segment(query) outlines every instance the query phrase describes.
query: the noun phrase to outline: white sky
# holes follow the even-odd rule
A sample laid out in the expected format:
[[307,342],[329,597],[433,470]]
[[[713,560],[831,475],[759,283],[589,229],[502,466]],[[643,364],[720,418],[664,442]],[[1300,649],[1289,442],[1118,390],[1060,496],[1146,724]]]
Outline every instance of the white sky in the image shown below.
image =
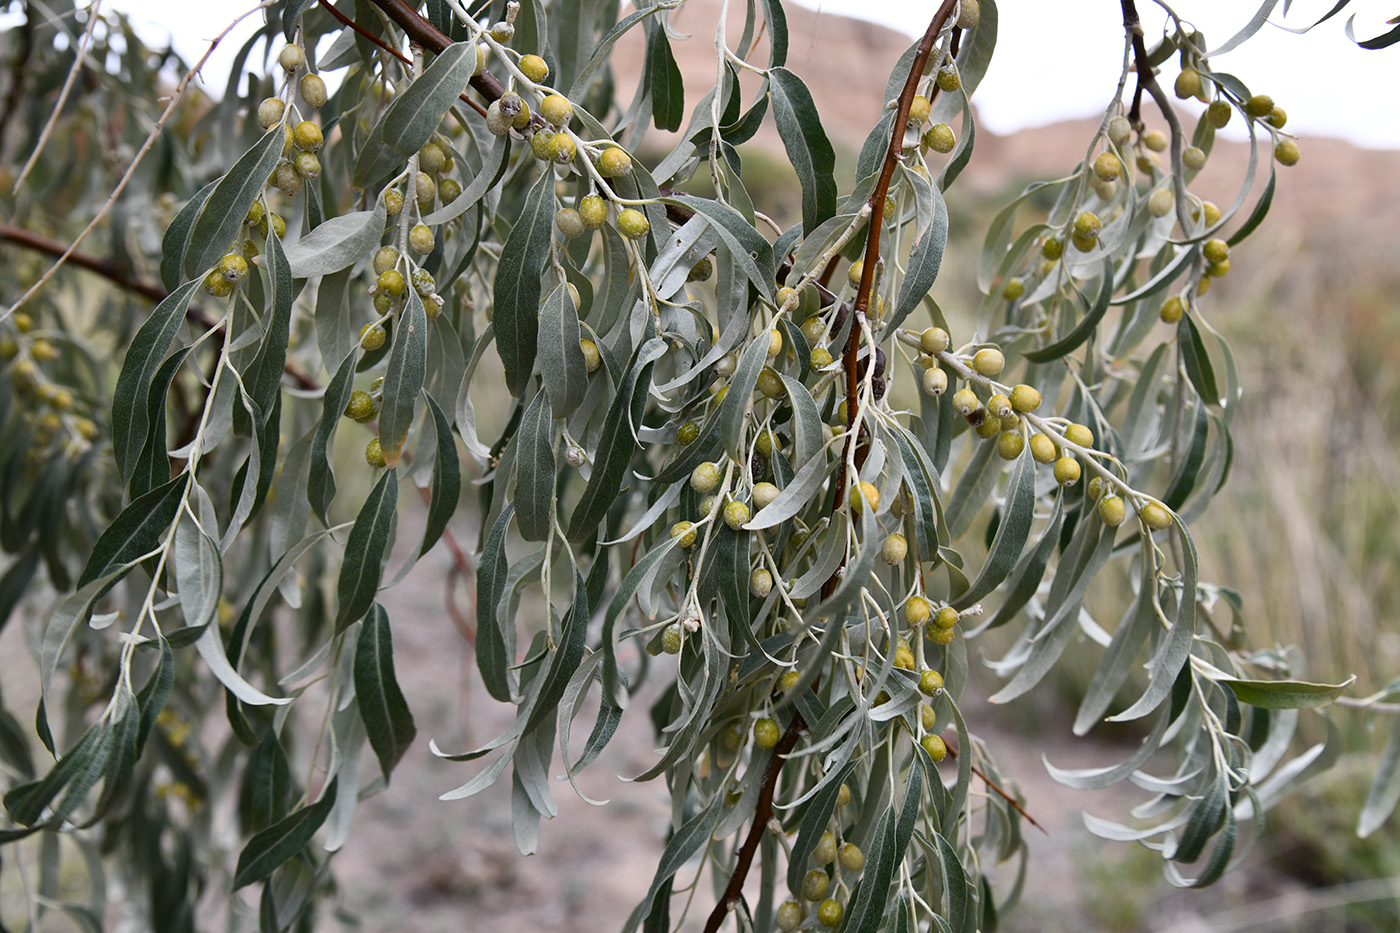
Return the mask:
[[[1257,92],[1270,94],[1289,114],[1288,129],[1302,136],[1337,136],[1371,148],[1400,148],[1400,108],[1394,92],[1400,80],[1400,45],[1374,52],[1357,48],[1343,33],[1347,16],[1357,14],[1357,33],[1364,38],[1386,31],[1385,20],[1400,11],[1395,0],[1354,0],[1346,12],[1300,37],[1268,24],[1243,47],[1213,60],[1214,67],[1236,74]],[[996,133],[1009,133],[1019,128],[1101,113],[1118,77],[1122,52],[1121,8],[1118,0],[1001,0],[998,44],[989,73],[974,97],[984,126]],[[128,11],[153,41],[174,33],[177,49],[189,60],[203,53],[209,40],[246,7],[242,2],[193,0],[106,0],[105,7]],[[937,0],[793,0],[805,7],[873,20],[912,35],[922,34]],[[1212,47],[1223,43],[1259,8],[1259,0],[1173,0],[1173,8],[1203,31]],[[221,92],[233,52],[256,27],[256,15],[222,45],[206,69],[212,90]],[[1334,0],[1294,0],[1287,21],[1294,26],[1310,23],[1332,7]],[[1153,0],[1137,0],[1150,46],[1166,18]],[[1165,65],[1169,80],[1175,72],[1175,58]]]

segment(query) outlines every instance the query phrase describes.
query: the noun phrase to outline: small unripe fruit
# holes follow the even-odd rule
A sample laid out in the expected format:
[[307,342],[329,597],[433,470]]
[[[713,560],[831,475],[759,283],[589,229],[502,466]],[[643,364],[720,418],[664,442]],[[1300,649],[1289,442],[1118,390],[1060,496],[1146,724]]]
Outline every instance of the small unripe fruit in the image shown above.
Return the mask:
[[973,370],[986,377],[993,377],[1001,373],[1005,365],[1005,359],[1002,351],[994,347],[988,347],[978,350],[974,355],[972,361]]
[[966,417],[978,408],[980,404],[974,392],[969,388],[963,388],[954,393],[952,400],[953,408],[959,415]]
[[828,830],[820,836],[817,844],[813,851],[813,858],[816,863],[822,865],[828,864],[837,858],[837,841],[835,835]]
[[775,499],[776,499],[780,492],[776,486],[770,483],[765,482],[761,482],[754,485],[752,492],[752,499],[756,507],[760,509],[764,508]]
[[882,543],[880,554],[881,559],[886,563],[892,565],[901,563],[905,558],[908,551],[907,542],[903,534],[897,533],[888,534]]
[[915,126],[920,125],[928,120],[931,108],[930,101],[922,95],[916,95],[911,102],[908,118],[908,124]]
[[1151,175],[1158,166],[1158,162],[1155,156],[1147,152],[1143,152],[1138,154],[1135,160],[1136,165],[1139,171],[1147,175]]
[[298,45],[287,45],[280,51],[278,59],[282,68],[289,72],[294,72],[305,64],[305,53]]
[[1201,209],[1203,213],[1206,227],[1212,227],[1220,221],[1222,216],[1220,209],[1212,201],[1203,201]]
[[759,599],[766,598],[773,588],[773,579],[769,570],[763,568],[759,568],[752,571],[749,581],[749,591],[752,596]]
[[822,369],[830,365],[833,361],[831,354],[826,348],[819,347],[811,351],[810,358],[810,364],[813,368]]
[[689,521],[680,521],[673,525],[670,531],[670,537],[678,540],[679,546],[686,549],[691,548],[697,541],[697,532],[693,523]]
[[878,511],[880,500],[879,490],[874,484],[867,481],[861,481],[853,491],[851,498],[851,510],[857,514],[862,513],[867,504],[873,513]]
[[1033,458],[1040,464],[1048,464],[1057,460],[1058,452],[1054,443],[1044,433],[1037,433],[1032,436],[1029,442]]
[[816,915],[819,923],[826,927],[835,927],[840,923],[843,915],[843,906],[834,898],[827,898],[818,905]]
[[269,129],[281,122],[285,107],[284,102],[277,98],[267,98],[260,103],[257,110],[257,120],[260,127],[265,130]]
[[745,502],[731,501],[724,506],[723,514],[725,523],[732,529],[736,531],[741,530],[743,524],[750,519],[750,508]]
[[904,617],[907,624],[916,628],[927,622],[931,615],[931,608],[929,602],[921,596],[913,596],[906,602],[904,610]]
[[577,154],[576,145],[571,137],[562,132],[554,135],[550,143],[550,151],[554,162],[562,165],[571,163]]
[[1076,217],[1073,227],[1073,233],[1088,237],[1097,237],[1101,229],[1101,222],[1097,215],[1092,212],[1083,212]]
[[599,229],[607,220],[607,205],[603,198],[597,195],[590,194],[579,200],[578,211],[587,229]]
[[561,128],[569,122],[573,114],[572,106],[568,99],[558,94],[550,94],[543,99],[540,105],[539,112],[550,124]]
[[945,351],[950,344],[950,338],[947,332],[939,327],[930,327],[923,332],[920,339],[920,346],[924,353],[933,354]]
[[1111,118],[1108,127],[1108,136],[1115,145],[1120,147],[1130,139],[1132,132],[1132,126],[1127,118],[1121,115]]
[[788,900],[779,907],[776,916],[776,920],[779,930],[789,933],[794,930],[801,924],[803,917],[802,909],[796,901]]
[[1173,524],[1173,519],[1170,512],[1163,506],[1156,502],[1149,502],[1137,511],[1139,518],[1150,530],[1163,530]]
[[959,0],[957,27],[963,29],[975,29],[980,20],[980,5],[978,0]]
[[692,470],[690,481],[692,489],[701,494],[706,495],[714,491],[720,484],[722,476],[719,466],[713,462],[703,462]]
[[705,256],[696,262],[687,275],[687,281],[693,281],[698,282],[707,280],[712,276],[714,268],[713,263],[709,256]]
[[1148,209],[1150,214],[1155,217],[1163,217],[1171,213],[1174,207],[1174,192],[1169,188],[1160,188],[1152,193],[1148,199]]
[[381,274],[376,281],[379,291],[392,297],[397,297],[402,294],[406,286],[406,282],[403,275],[394,268]]
[[446,154],[440,146],[435,143],[429,142],[422,146],[418,152],[419,164],[419,170],[436,175],[442,170],[447,158]]
[[382,316],[388,314],[391,310],[393,306],[393,300],[387,294],[381,293],[376,293],[373,298],[373,306],[377,314]]
[[460,195],[462,190],[460,184],[452,178],[445,178],[440,183],[438,187],[438,192],[440,200],[445,204],[455,201]]
[[692,420],[683,424],[678,428],[677,435],[677,440],[684,445],[688,445],[693,442],[699,437],[700,431],[700,423]]
[[368,442],[365,452],[365,458],[367,463],[372,467],[378,469],[383,468],[388,464],[383,453],[380,440],[377,438],[373,438]]
[[933,626],[938,629],[944,630],[953,628],[958,623],[960,616],[958,611],[951,606],[943,606],[933,616]]
[[1172,324],[1179,322],[1184,312],[1184,303],[1179,296],[1171,296],[1162,304],[1159,314],[1160,319],[1165,323]]
[[1056,461],[1054,468],[1054,477],[1061,486],[1069,486],[1077,483],[1081,475],[1081,466],[1073,456],[1063,456]]
[[1201,76],[1195,69],[1184,69],[1176,78],[1174,84],[1174,92],[1177,98],[1184,100],[1196,96],[1202,92],[1203,86]]
[[784,397],[787,391],[784,384],[776,372],[770,368],[766,367],[759,374],[757,380],[757,387],[761,394],[770,399],[778,399]]
[[1094,175],[1100,180],[1105,182],[1114,181],[1120,176],[1122,167],[1121,161],[1115,154],[1108,152],[1102,152],[1096,158],[1093,164]]
[[853,285],[859,285],[862,279],[864,271],[864,260],[857,260],[850,265],[848,272],[848,281]]
[[580,340],[580,349],[584,358],[587,373],[591,374],[598,370],[602,363],[602,359],[601,354],[595,343],[591,340],[585,338]]
[[920,707],[920,723],[923,729],[927,732],[932,732],[936,726],[936,712],[932,705],[925,705]]
[[865,862],[865,855],[855,843],[847,843],[840,848],[838,859],[843,869],[853,872],[858,872],[863,869]]
[[1104,489],[1104,483],[1101,477],[1096,476],[1090,479],[1086,490],[1088,497],[1094,500],[1099,499],[1101,494]]
[[344,414],[356,422],[364,423],[372,419],[376,412],[376,407],[373,399],[369,394],[361,390],[354,390],[346,406]]
[[427,210],[432,204],[436,195],[436,183],[431,176],[424,172],[418,172],[413,181],[415,199],[420,209]]
[[1270,116],[1275,105],[1273,99],[1268,95],[1261,94],[1250,97],[1245,104],[1245,110],[1248,116],[1255,118],[1265,118]]
[[770,749],[777,745],[781,737],[781,730],[777,722],[770,718],[761,718],[755,722],[753,730],[756,744],[759,748]]
[[[304,178],[293,162],[282,162],[277,167],[275,179],[276,187],[287,197],[294,198],[300,193],[304,185]],[[310,155],[315,158],[312,153],[301,153],[297,155]],[[316,168],[319,170],[319,163]]]
[[850,803],[852,795],[849,786],[843,783],[838,790],[837,805],[838,808],[843,807]]
[[362,325],[359,335],[359,343],[366,350],[371,352],[380,349],[384,344],[387,338],[387,333],[381,325],[374,323]]
[[926,394],[936,397],[946,391],[948,383],[947,374],[941,369],[937,367],[931,367],[925,371],[922,381],[923,390]]
[[1276,129],[1281,129],[1287,124],[1287,114],[1284,108],[1275,105],[1267,118],[1267,122]]
[[997,446],[997,453],[1000,458],[1008,461],[1017,459],[1024,450],[1025,440],[1021,432],[1017,430],[1004,430],[998,435]]
[[1094,436],[1091,430],[1084,424],[1072,423],[1063,432],[1066,440],[1081,447],[1092,448],[1094,441]]
[[1159,130],[1153,130],[1145,134],[1142,138],[1143,144],[1150,150],[1154,152],[1161,152],[1167,149],[1169,143],[1169,139],[1166,134]]
[[1190,170],[1197,171],[1203,168],[1207,160],[1206,152],[1198,147],[1192,146],[1183,150],[1182,156],[1183,164]]
[[1042,243],[1041,249],[1041,253],[1044,258],[1052,262],[1059,259],[1063,255],[1064,242],[1061,238],[1051,236]]
[[1104,202],[1110,202],[1115,196],[1117,188],[1117,182],[1113,181],[1105,182],[1096,178],[1091,183],[1097,197]]
[[801,678],[801,672],[794,670],[783,674],[779,681],[779,689],[784,692],[790,691],[797,685]]
[[386,209],[386,215],[390,217],[398,216],[402,209],[404,201],[402,192],[396,189],[390,189],[384,193],[384,201]]
[[302,77],[299,82],[299,90],[304,101],[312,108],[319,108],[325,104],[328,98],[327,89],[324,81],[319,75],[307,74]]
[[923,695],[931,697],[936,695],[944,689],[944,680],[940,673],[932,669],[923,671],[920,676],[918,688]]
[[1071,242],[1079,252],[1089,252],[1095,248],[1098,243],[1097,237],[1075,233],[1071,233]]
[[727,378],[733,374],[737,366],[737,356],[733,353],[728,353],[721,357],[716,363],[714,367],[715,373],[723,378]]
[[548,66],[544,59],[537,55],[527,54],[520,59],[519,68],[522,74],[531,81],[537,83],[544,81],[548,77],[549,71]]
[[1226,99],[1221,98],[1210,103],[1207,109],[1207,118],[1214,128],[1219,129],[1228,124],[1233,114],[1233,108]]
[[1203,257],[1210,263],[1218,263],[1227,261],[1230,256],[1230,247],[1226,240],[1213,238],[1205,242],[1202,248]]
[[489,132],[496,136],[504,136],[510,132],[513,116],[505,113],[499,98],[488,106],[486,114],[486,124]]
[[1003,299],[1014,302],[1024,295],[1025,289],[1024,282],[1019,278],[1012,278],[1006,284],[1003,289],[1002,294]]
[[320,126],[311,121],[300,121],[293,131],[293,140],[296,147],[301,150],[314,152],[319,150],[325,142]]
[[238,282],[246,276],[248,269],[247,261],[241,255],[230,253],[221,258],[218,270],[223,277],[232,282]]
[[206,292],[214,297],[227,297],[233,294],[235,287],[234,283],[226,279],[216,270],[211,270],[204,279],[203,286]]
[[1296,165],[1300,157],[1299,147],[1293,140],[1285,139],[1278,142],[1274,152],[1275,158],[1281,165],[1290,166]]
[[961,86],[960,77],[956,65],[950,63],[940,68],[936,78],[937,85],[943,92],[950,93],[957,91]]
[[923,749],[935,763],[941,762],[947,755],[947,749],[946,744],[940,735],[929,734],[924,736],[920,743]]
[[1000,419],[1006,417],[1011,414],[1013,410],[1009,398],[1002,393],[996,393],[989,398],[986,404],[987,410],[994,416]]
[[725,746],[732,750],[736,750],[742,747],[746,738],[746,729],[739,723],[735,722],[727,726],[722,735],[722,740]]
[[1230,260],[1226,259],[1219,262],[1210,264],[1206,270],[1206,275],[1213,278],[1223,277],[1229,273],[1230,267]]
[[[431,274],[426,269],[418,268],[412,274],[411,280],[415,291],[419,296],[426,298],[436,292],[436,284]],[[432,311],[425,307],[425,311],[430,318],[436,316],[436,307]]]
[[674,655],[680,652],[683,642],[683,632],[680,623],[672,623],[663,631],[662,642],[662,649],[664,653]]
[[392,246],[385,246],[377,250],[374,256],[372,267],[377,276],[396,267],[400,257],[398,249]]
[[948,123],[938,123],[929,128],[922,136],[922,142],[928,149],[940,153],[949,153],[955,148],[957,140],[955,132]]
[[1013,387],[1010,397],[1011,408],[1018,413],[1026,413],[1033,412],[1038,409],[1042,401],[1041,394],[1034,387],[1024,384],[1019,384]]
[[1098,500],[1097,513],[1100,519],[1107,525],[1111,527],[1116,527],[1122,524],[1126,516],[1126,508],[1123,500],[1115,495],[1110,495]]
[[598,171],[606,178],[622,177],[630,174],[632,167],[632,162],[629,154],[623,149],[616,147],[609,147],[602,152],[598,159]]
[[825,871],[818,869],[812,869],[805,874],[801,885],[801,894],[807,901],[817,901],[822,899],[829,889],[830,879]]
[[631,208],[626,208],[619,213],[617,219],[617,229],[626,238],[636,240],[645,237],[649,230],[649,222],[641,211]]
[[423,255],[431,253],[435,245],[435,236],[433,230],[425,224],[417,224],[410,229],[408,237],[408,244],[414,252]]
[[1203,296],[1210,290],[1211,280],[1207,275],[1198,282],[1196,292],[1197,297]]

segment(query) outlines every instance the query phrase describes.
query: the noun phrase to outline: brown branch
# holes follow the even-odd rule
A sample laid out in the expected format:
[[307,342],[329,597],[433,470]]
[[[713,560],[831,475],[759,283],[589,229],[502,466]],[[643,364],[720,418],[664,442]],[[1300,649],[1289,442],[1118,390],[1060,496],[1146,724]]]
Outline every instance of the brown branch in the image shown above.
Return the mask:
[[[161,286],[131,278],[126,269],[112,260],[98,258],[84,253],[74,252],[68,258],[68,262],[104,277],[125,290],[159,303],[170,294]],[[67,249],[65,244],[8,224],[0,224],[0,241],[6,241],[54,256],[62,256]],[[293,364],[287,363],[283,370],[300,388],[311,390],[320,389],[320,384]],[[208,331],[218,326],[219,320],[200,308],[191,306],[186,309],[186,317]]]
[[724,893],[707,919],[703,933],[716,933],[729,913],[738,905],[742,897],[742,890],[754,857],[772,814],[772,801],[778,777],[787,756],[793,750],[801,732],[807,728],[801,715],[795,712],[792,721],[775,748],[765,771],[749,832],[739,851],[736,865]]
[[[1026,820],[1048,836],[1048,831],[1031,816],[1015,799],[990,778],[973,763],[969,769],[986,784],[988,788],[1001,797]],[[945,746],[950,757],[954,759],[958,757],[959,751],[955,741],[945,740]]]
[[1129,121],[1136,128],[1143,126],[1141,118],[1141,104],[1144,91],[1155,81],[1154,71],[1151,65],[1146,47],[1138,13],[1133,0],[1121,0],[1125,31],[1131,37],[1137,81],[1132,104],[1128,116]]

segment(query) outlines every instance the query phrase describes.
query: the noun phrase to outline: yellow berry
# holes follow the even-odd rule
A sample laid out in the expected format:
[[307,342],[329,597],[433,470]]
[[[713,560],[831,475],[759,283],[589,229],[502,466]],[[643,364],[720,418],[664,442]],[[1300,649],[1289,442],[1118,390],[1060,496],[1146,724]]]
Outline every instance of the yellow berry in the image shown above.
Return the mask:
[[1111,527],[1116,527],[1122,524],[1126,516],[1126,508],[1123,500],[1115,495],[1110,495],[1098,500],[1097,513],[1100,519],[1107,525]]
[[830,879],[825,871],[818,869],[811,869],[804,876],[801,886],[801,893],[806,900],[815,901],[822,899],[829,889]]
[[1284,108],[1275,105],[1266,119],[1271,126],[1277,129],[1283,128],[1287,122],[1287,114]]
[[421,255],[431,253],[435,245],[435,237],[433,229],[424,224],[417,224],[409,230],[408,243],[413,251]]
[[1025,293],[1025,286],[1023,281],[1019,278],[1011,278],[1003,288],[1002,297],[1006,300],[1015,302]]
[[562,127],[569,122],[573,114],[572,105],[564,96],[557,94],[550,94],[543,99],[539,108],[540,113],[551,125]]
[[1111,119],[1108,126],[1108,135],[1114,145],[1121,146],[1128,141],[1132,133],[1132,125],[1126,117],[1119,115]]
[[365,458],[367,463],[372,467],[377,469],[386,467],[387,462],[382,450],[381,443],[378,438],[373,438],[368,442],[365,452]]
[[752,498],[754,505],[761,509],[767,507],[772,501],[776,499],[780,492],[776,486],[770,483],[765,482],[761,482],[754,485],[752,492]]
[[1198,147],[1191,146],[1184,149],[1182,155],[1183,164],[1190,170],[1197,171],[1201,169],[1205,164],[1207,160],[1206,152]]
[[723,514],[725,523],[732,529],[738,531],[750,519],[750,510],[747,504],[737,501],[730,501],[724,507]]
[[315,123],[310,121],[301,121],[293,131],[293,140],[296,148],[306,151],[317,151],[322,147],[324,140],[321,128]]
[[594,342],[586,338],[580,340],[580,349],[583,355],[587,372],[590,374],[596,371],[601,366],[602,360],[600,352]]
[[935,628],[943,630],[951,629],[958,623],[960,616],[958,611],[950,606],[943,606],[933,615],[933,624]]
[[1174,205],[1174,192],[1169,188],[1160,188],[1152,193],[1148,199],[1148,209],[1150,214],[1155,217],[1163,217],[1172,212]]
[[556,227],[568,238],[575,238],[582,235],[586,232],[586,227],[580,214],[577,210],[570,208],[562,208],[557,212],[555,220]]
[[888,534],[882,543],[880,554],[881,559],[886,563],[892,565],[901,563],[905,558],[908,551],[907,542],[903,534],[897,533]]
[[1288,166],[1296,165],[1300,157],[1299,146],[1292,139],[1285,139],[1279,141],[1275,147],[1275,158],[1281,165]]
[[931,367],[925,371],[922,381],[922,387],[926,394],[937,397],[946,391],[948,383],[947,374],[941,369],[937,367]]
[[966,417],[978,408],[980,403],[972,389],[966,387],[955,392],[952,401],[954,409],[959,415]]
[[940,735],[929,734],[924,736],[920,743],[923,749],[935,763],[941,762],[947,755],[947,749],[946,744]]
[[1032,436],[1029,442],[1033,458],[1039,463],[1046,464],[1054,462],[1058,456],[1058,452],[1054,443],[1044,433],[1037,433]]
[[749,582],[749,591],[752,596],[761,599],[767,597],[773,588],[773,579],[769,569],[759,568],[752,571]]
[[1000,374],[1005,364],[1005,357],[999,349],[992,347],[987,347],[977,351],[972,360],[972,367],[981,375],[991,377]]
[[933,151],[941,153],[951,152],[955,148],[957,140],[955,132],[948,123],[938,123],[929,128],[923,135],[921,139],[924,146]]
[[1174,93],[1180,99],[1188,99],[1201,93],[1203,87],[1201,76],[1196,70],[1188,68],[1179,73],[1174,83]]
[[419,170],[430,173],[435,175],[441,171],[447,159],[447,155],[441,147],[435,143],[430,142],[423,145],[418,152],[419,162]]
[[1024,450],[1025,442],[1023,434],[1017,430],[1004,430],[999,434],[997,442],[997,453],[1000,458],[1008,461],[1017,459]]
[[629,154],[623,149],[616,147],[609,147],[600,154],[598,161],[598,171],[606,178],[622,177],[629,174],[632,169],[632,162]]
[[923,332],[920,338],[920,346],[924,353],[935,354],[945,351],[950,344],[950,337],[944,329],[939,327],[930,327]]
[[1173,525],[1173,520],[1171,513],[1163,506],[1156,502],[1149,502],[1137,511],[1140,519],[1150,530],[1161,530]]
[[693,523],[689,521],[680,521],[673,525],[670,531],[670,538],[677,539],[680,547],[688,549],[696,543],[697,537],[697,532]]
[[1271,115],[1275,105],[1273,100],[1269,95],[1260,94],[1250,97],[1245,104],[1245,111],[1251,118],[1265,118]]
[[683,629],[679,623],[672,623],[664,629],[662,640],[662,650],[667,654],[679,654],[683,644]]
[[1092,448],[1094,441],[1094,436],[1091,430],[1085,425],[1074,423],[1068,426],[1063,432],[1066,440],[1073,444],[1086,448]]
[[838,859],[842,867],[847,871],[858,872],[863,869],[865,862],[865,856],[856,844],[849,842],[842,846],[839,852]]
[[1211,102],[1207,109],[1207,118],[1216,129],[1222,128],[1228,124],[1233,114],[1233,109],[1229,102],[1222,98]]
[[851,510],[857,514],[861,514],[867,503],[873,513],[879,510],[880,494],[878,489],[874,484],[867,481],[860,481],[851,498]]
[[621,211],[617,218],[618,231],[626,238],[635,240],[646,236],[649,229],[649,222],[642,212],[632,208],[628,208]]
[[307,74],[299,80],[299,90],[304,101],[312,108],[319,108],[327,102],[327,89],[324,81],[319,75]]
[[822,347],[817,347],[811,351],[810,358],[810,364],[813,368],[822,369],[830,365],[833,361],[831,354],[828,350]]
[[944,680],[940,673],[932,669],[923,671],[920,676],[918,688],[924,695],[932,697],[944,689]]
[[913,596],[905,603],[904,614],[906,622],[912,627],[922,626],[930,617],[931,609],[929,602],[921,596]]
[[1081,474],[1081,466],[1073,456],[1063,456],[1056,461],[1054,468],[1054,477],[1061,486],[1071,486],[1079,481]]
[[700,426],[699,422],[693,421],[688,421],[681,425],[677,431],[677,440],[684,445],[688,445],[694,442],[699,437],[700,431]]
[[1102,152],[1095,159],[1093,166],[1093,172],[1098,179],[1105,182],[1115,181],[1121,175],[1122,163],[1115,154],[1108,152]]
[[286,46],[280,51],[278,59],[281,66],[288,72],[294,72],[305,64],[305,53],[298,45],[291,44]]
[[537,83],[544,81],[549,73],[549,68],[544,59],[537,55],[529,54],[522,57],[519,62],[519,67],[522,74],[531,81]]
[[367,351],[373,352],[381,348],[387,339],[387,334],[384,328],[376,323],[364,324],[359,333],[359,344]]
[[1153,130],[1143,135],[1142,140],[1144,145],[1150,150],[1154,152],[1163,152],[1168,146],[1169,140],[1166,134],[1159,130]]
[[776,400],[782,398],[786,395],[786,388],[779,375],[772,368],[764,367],[757,377],[757,387],[761,394],[767,398]]
[[1164,323],[1173,324],[1177,323],[1183,315],[1184,311],[1184,303],[1179,296],[1171,296],[1162,304],[1159,314],[1160,318]]
[[579,200],[578,211],[587,229],[599,229],[606,222],[607,214],[607,205],[603,198],[595,194],[590,194]]
[[278,98],[272,97],[264,100],[259,104],[256,115],[258,124],[262,129],[266,130],[280,123],[285,109],[284,103]]
[[961,86],[960,77],[956,65],[950,63],[939,70],[936,79],[937,86],[944,92],[949,93],[957,91]]

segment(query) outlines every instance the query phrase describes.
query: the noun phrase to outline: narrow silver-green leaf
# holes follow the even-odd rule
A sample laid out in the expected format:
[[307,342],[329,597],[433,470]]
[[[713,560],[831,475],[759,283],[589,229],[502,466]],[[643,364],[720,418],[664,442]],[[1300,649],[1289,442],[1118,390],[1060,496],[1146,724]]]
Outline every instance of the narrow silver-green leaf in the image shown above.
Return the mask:
[[386,780],[415,737],[416,731],[412,715],[397,681],[394,668],[392,638],[388,613],[376,602],[362,623],[355,651],[353,676],[357,703],[367,738],[377,757]]
[[416,291],[409,290],[409,299],[394,329],[393,342],[382,388],[381,408],[378,424],[381,449],[387,465],[392,468],[399,462],[410,429],[416,417],[416,405],[426,377],[428,324],[424,307]]
[[419,556],[425,554],[439,539],[455,511],[459,501],[461,486],[461,466],[456,443],[450,423],[432,395],[424,394],[435,432],[436,450],[430,488],[431,495],[422,543],[419,550]]
[[286,256],[293,278],[308,278],[333,273],[351,266],[378,246],[384,230],[385,210],[383,199],[376,199],[374,209],[347,213],[327,219],[301,239],[285,246]]
[[193,279],[200,277],[233,247],[236,236],[241,232],[251,205],[261,193],[264,184],[281,157],[284,143],[284,131],[280,122],[243,154],[217,184],[206,199],[190,232],[188,248],[184,260],[185,277]]
[[768,71],[774,117],[789,160],[796,172],[802,189],[802,212],[803,228],[811,232],[834,214],[836,209],[835,154],[818,114],[810,92],[801,78],[784,67],[776,67]]
[[365,615],[373,604],[382,576],[384,558],[389,544],[398,498],[397,471],[387,469],[366,500],[353,525],[347,540],[345,553],[338,580],[339,608],[336,619],[336,631],[340,632]]
[[544,388],[555,417],[564,419],[578,407],[587,392],[588,376],[580,343],[581,334],[577,313],[567,288],[560,284],[547,296],[540,311],[537,356]]
[[181,475],[130,503],[99,537],[76,584],[79,589],[156,549],[176,518],[185,486],[189,479],[187,473]]
[[550,534],[556,476],[553,444],[554,428],[550,400],[545,392],[537,392],[522,417],[517,436],[515,505],[517,521],[521,536],[528,541],[543,541]]
[[941,191],[922,176],[910,172],[907,176],[913,186],[916,197],[917,215],[915,238],[911,246],[905,274],[900,283],[892,313],[883,326],[883,333],[890,334],[915,310],[934,284],[938,275],[948,236],[948,213]]
[[1357,825],[1357,835],[1362,838],[1369,836],[1386,822],[1400,801],[1400,717],[1396,717],[1385,749],[1376,767]]
[[322,791],[320,799],[314,804],[300,809],[252,837],[240,854],[233,880],[234,890],[267,878],[280,866],[291,859],[307,845],[328,816],[336,800],[337,779],[333,779]]
[[493,282],[494,308],[492,323],[495,333],[497,349],[505,369],[507,386],[512,395],[520,398],[533,369],[537,352],[542,274],[548,254],[554,213],[554,175],[545,171],[527,194],[524,207],[504,245]]
[[1294,709],[1315,708],[1328,705],[1338,698],[1355,679],[1355,674],[1342,684],[1323,684],[1298,681],[1275,681],[1224,679],[1218,681],[1230,688],[1241,702],[1263,709]]
[[129,481],[139,458],[148,433],[147,395],[153,379],[181,325],[199,281],[191,281],[181,286],[159,303],[131,340],[114,389],[112,408],[112,435],[113,451],[124,485]]
[[720,238],[731,251],[739,267],[764,296],[772,300],[775,288],[775,268],[772,246],[746,219],[731,207],[709,199],[686,195],[668,195],[660,199],[665,203],[675,203],[691,209],[704,216],[712,222]]
[[211,537],[198,527],[189,515],[184,514],[176,527],[174,543],[174,569],[179,598],[186,626],[195,627],[207,624],[213,617],[221,595],[223,576],[223,565],[218,545]]
[[1034,521],[1036,463],[1027,448],[1023,450],[1013,466],[1008,485],[1007,496],[1001,508],[1001,519],[982,571],[967,591],[960,595],[953,603],[954,608],[964,609],[991,593],[1006,579],[1020,558]]
[[352,350],[341,362],[323,396],[322,414],[313,437],[310,460],[307,494],[312,508],[323,523],[329,524],[327,513],[336,490],[332,462],[333,439],[353,390],[353,383],[357,354]]

